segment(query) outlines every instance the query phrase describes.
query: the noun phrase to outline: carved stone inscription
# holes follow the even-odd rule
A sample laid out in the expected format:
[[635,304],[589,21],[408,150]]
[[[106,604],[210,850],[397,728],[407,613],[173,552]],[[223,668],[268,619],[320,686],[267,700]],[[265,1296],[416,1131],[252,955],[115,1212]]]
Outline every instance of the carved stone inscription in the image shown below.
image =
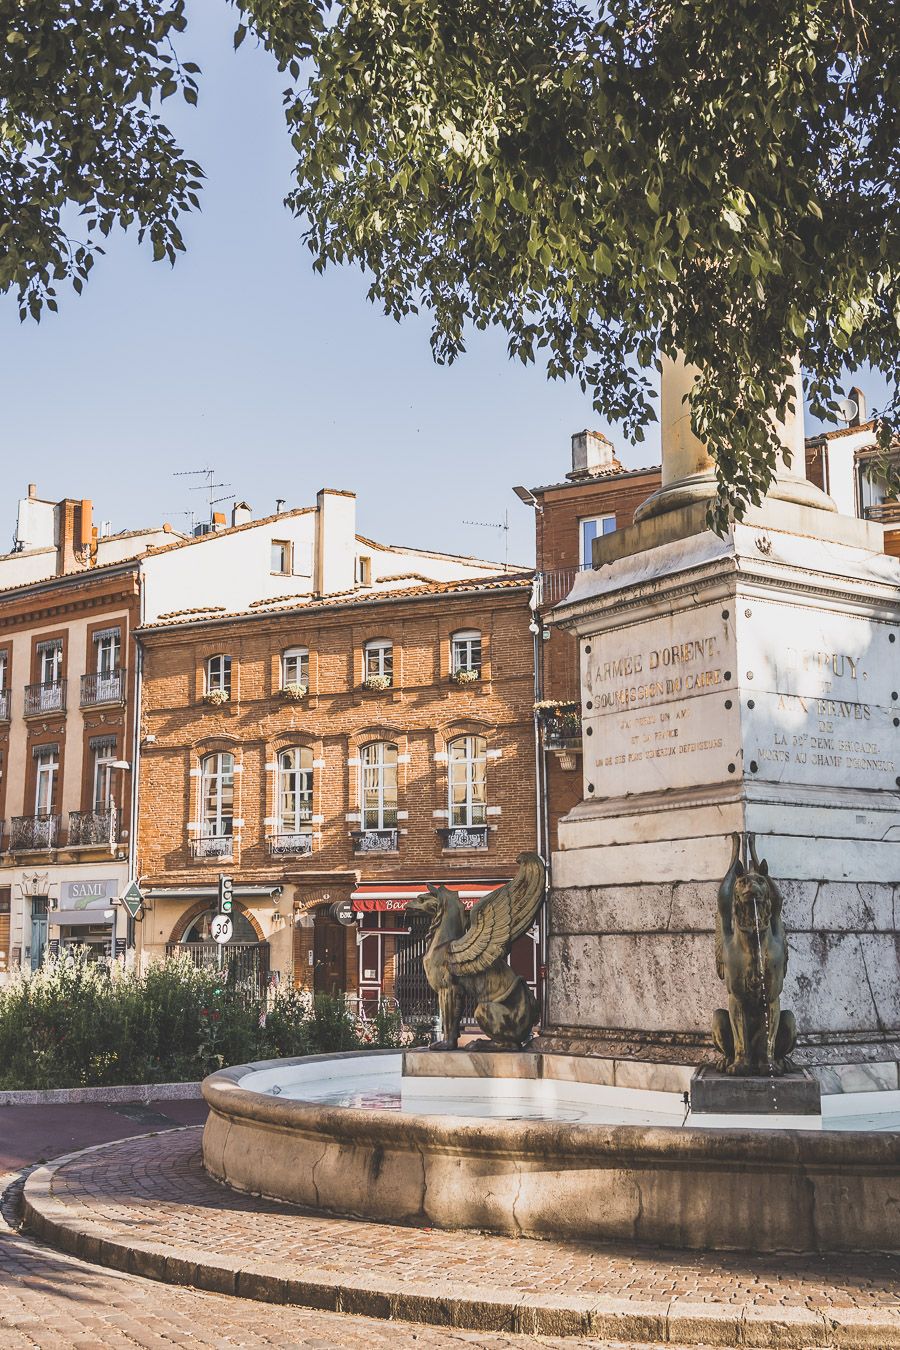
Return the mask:
[[583,643],[584,741],[585,796],[612,797],[723,780],[739,746],[739,711],[736,696],[725,706],[733,690],[735,664],[732,631],[719,606],[704,606],[673,617],[667,616],[594,638]]
[[755,601],[739,611],[738,630],[744,724],[745,771],[749,776],[771,781],[895,791],[900,773],[900,730],[893,724],[900,715],[900,667],[896,626],[833,611]]

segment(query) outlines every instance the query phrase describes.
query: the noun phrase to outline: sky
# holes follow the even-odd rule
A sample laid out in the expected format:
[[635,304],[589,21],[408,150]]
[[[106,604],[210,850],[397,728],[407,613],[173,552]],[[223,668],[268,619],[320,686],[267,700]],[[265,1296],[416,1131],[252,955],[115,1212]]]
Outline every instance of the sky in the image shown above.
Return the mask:
[[[178,53],[202,65],[199,108],[166,101],[167,119],[206,174],[201,211],[181,219],[188,252],[170,269],[130,234],[113,237],[81,297],[60,289],[60,314],[19,325],[14,296],[0,297],[4,376],[2,438],[7,496],[0,513],[0,551],[12,545],[16,500],[33,480],[42,498],[89,497],[95,502],[95,522],[110,520],[114,530],[170,521],[177,530],[208,516],[207,497],[189,471],[213,468],[224,511],[233,499],[247,499],[257,516],[272,513],[279,497],[290,507],[310,504],[323,485],[357,492],[359,532],[381,541],[462,553],[531,564],[535,521],[510,488],[559,481],[570,468],[570,434],[590,426],[608,433],[627,468],[660,460],[653,427],[643,446],[628,446],[619,430],[599,416],[575,383],[549,382],[542,367],[509,362],[502,333],[472,334],[466,355],[452,367],[435,366],[430,355],[428,318],[411,318],[399,326],[366,300],[366,281],[357,269],[332,269],[315,276],[297,223],[283,205],[294,161],[281,110],[282,76],[250,38],[234,53],[235,10],[222,1],[188,0],[189,29]],[[882,388],[871,378],[866,392],[876,399]]]

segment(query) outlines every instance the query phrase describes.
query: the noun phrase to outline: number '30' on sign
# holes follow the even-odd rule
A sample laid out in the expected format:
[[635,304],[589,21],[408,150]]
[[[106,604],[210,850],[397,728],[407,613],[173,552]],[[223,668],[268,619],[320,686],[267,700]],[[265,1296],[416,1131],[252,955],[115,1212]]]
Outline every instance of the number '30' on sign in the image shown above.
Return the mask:
[[233,933],[233,924],[230,916],[223,914],[217,914],[212,918],[210,929],[211,935],[214,941],[221,944],[227,943],[231,940]]

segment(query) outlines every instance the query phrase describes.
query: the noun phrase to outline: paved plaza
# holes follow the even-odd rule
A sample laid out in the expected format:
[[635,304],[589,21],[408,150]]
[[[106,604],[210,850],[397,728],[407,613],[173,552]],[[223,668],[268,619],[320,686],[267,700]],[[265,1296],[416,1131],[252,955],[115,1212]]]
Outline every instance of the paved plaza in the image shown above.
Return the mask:
[[[202,1344],[382,1344],[381,1338],[421,1345],[467,1343],[521,1345],[544,1334],[567,1346],[609,1342],[778,1346],[900,1346],[900,1258],[875,1255],[836,1257],[702,1254],[558,1242],[542,1242],[326,1218],[224,1189],[207,1178],[200,1164],[200,1130],[189,1128],[95,1149],[53,1169],[39,1169],[28,1182],[36,1214],[70,1251],[195,1287],[190,1292],[78,1264],[78,1316],[120,1316],[90,1293],[95,1285],[112,1290],[114,1299],[153,1309],[152,1318],[169,1316],[175,1329],[192,1299],[202,1318],[226,1317],[227,1335],[258,1337],[246,1339],[197,1340]],[[41,1283],[57,1292],[64,1283],[57,1272],[41,1280],[41,1262],[58,1272],[71,1260],[9,1237],[32,1280],[24,1275],[17,1298],[22,1303]],[[197,1286],[252,1295],[228,1299],[195,1291]],[[445,1323],[426,1330],[412,1326],[418,1314],[422,1321]],[[83,1344],[130,1344],[96,1338]],[[532,1333],[524,1338],[501,1334],[515,1330]],[[400,1324],[372,1319],[377,1318],[406,1317]],[[358,1318],[341,1317],[341,1309],[360,1313]],[[289,1309],[271,1304],[307,1305]]]

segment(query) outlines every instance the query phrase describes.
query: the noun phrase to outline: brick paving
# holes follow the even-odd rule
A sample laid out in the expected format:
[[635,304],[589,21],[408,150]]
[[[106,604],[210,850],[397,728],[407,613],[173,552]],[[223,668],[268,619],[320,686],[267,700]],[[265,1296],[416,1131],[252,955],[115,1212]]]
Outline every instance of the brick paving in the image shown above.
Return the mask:
[[240,1194],[209,1179],[201,1167],[201,1131],[186,1129],[150,1139],[131,1140],[78,1156],[55,1173],[51,1195],[64,1204],[73,1222],[85,1222],[121,1237],[275,1265],[282,1273],[314,1264],[339,1278],[410,1279],[418,1284],[437,1285],[452,1271],[453,1282],[540,1294],[604,1295],[633,1300],[672,1300],[775,1308],[887,1308],[900,1312],[900,1257],[875,1254],[831,1256],[704,1253],[555,1241],[539,1241],[322,1217],[289,1205]]
[[[520,1350],[527,1346],[558,1350],[634,1350],[634,1344],[578,1338],[523,1337],[393,1323],[377,1319],[290,1307],[263,1306],[253,1301],[170,1286],[97,1267],[34,1242],[0,1222],[0,1348],[6,1350],[131,1350],[135,1347],[197,1347],[296,1350],[396,1350],[410,1346],[418,1350]],[[15,1178],[0,1176],[0,1194]],[[13,1220],[13,1205],[3,1211]]]

